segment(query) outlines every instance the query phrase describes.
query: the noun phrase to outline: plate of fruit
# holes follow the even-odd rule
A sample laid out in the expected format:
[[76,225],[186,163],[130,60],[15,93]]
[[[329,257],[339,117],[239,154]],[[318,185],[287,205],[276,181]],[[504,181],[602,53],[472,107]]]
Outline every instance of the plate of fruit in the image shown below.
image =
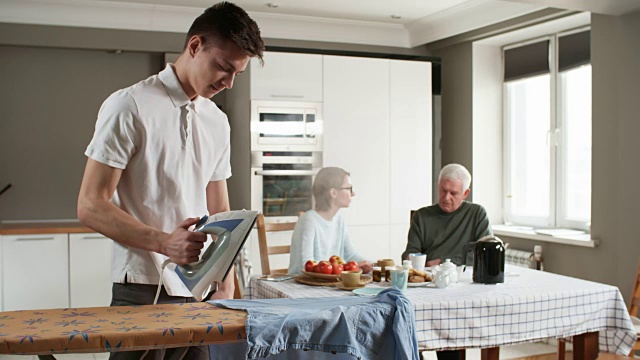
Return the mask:
[[326,280],[337,280],[337,276],[341,274],[344,271],[358,271],[359,269],[357,262],[353,261],[346,262],[339,256],[335,255],[330,257],[330,259],[321,261],[309,260],[305,263],[304,270],[300,271],[305,275]]

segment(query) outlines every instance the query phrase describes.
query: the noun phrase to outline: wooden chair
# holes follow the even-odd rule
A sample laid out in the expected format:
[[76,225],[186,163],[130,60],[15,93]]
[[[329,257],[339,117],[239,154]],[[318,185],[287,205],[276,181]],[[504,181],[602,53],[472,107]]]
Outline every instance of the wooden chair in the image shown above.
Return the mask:
[[237,274],[234,269],[234,290],[233,299],[241,299],[243,298],[242,293],[240,287],[240,285]]
[[[628,309],[634,326],[639,338],[634,345],[632,349],[631,354],[632,356],[636,351],[640,351],[640,321],[638,311],[640,307],[640,262],[639,260],[638,268]],[[558,360],[565,360],[565,341],[561,339],[558,342]]]
[[267,232],[286,231],[291,231],[294,229],[296,222],[276,223],[266,223],[263,214],[259,214],[257,220],[257,224],[259,245],[261,262],[262,273],[263,275],[274,274],[286,274],[289,269],[271,269],[269,261],[269,255],[286,254],[290,254],[290,245],[273,246],[269,246],[267,240]]
[[285,214],[287,201],[287,194],[285,191],[282,198],[278,198],[272,199],[268,193],[263,201],[264,203],[263,205],[264,213],[269,216],[281,216]]

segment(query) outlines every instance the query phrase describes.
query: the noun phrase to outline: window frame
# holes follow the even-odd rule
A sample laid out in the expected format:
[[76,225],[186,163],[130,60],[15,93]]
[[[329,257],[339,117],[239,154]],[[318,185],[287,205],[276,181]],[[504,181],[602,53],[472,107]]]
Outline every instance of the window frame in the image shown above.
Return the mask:
[[[563,185],[566,177],[565,168],[567,152],[564,146],[565,127],[563,115],[563,103],[559,97],[562,93],[563,84],[560,80],[558,46],[560,37],[591,30],[589,25],[537,37],[515,43],[502,46],[502,60],[503,78],[502,82],[503,96],[503,206],[504,220],[506,224],[512,224],[537,227],[546,227],[569,228],[589,231],[590,222],[577,221],[566,218],[566,206],[564,198],[566,190]],[[542,41],[549,41],[549,67],[550,121],[548,137],[549,147],[549,175],[549,218],[526,216],[514,216],[511,207],[511,181],[512,147],[510,109],[510,97],[507,90],[508,82],[504,81],[505,57],[504,51]]]

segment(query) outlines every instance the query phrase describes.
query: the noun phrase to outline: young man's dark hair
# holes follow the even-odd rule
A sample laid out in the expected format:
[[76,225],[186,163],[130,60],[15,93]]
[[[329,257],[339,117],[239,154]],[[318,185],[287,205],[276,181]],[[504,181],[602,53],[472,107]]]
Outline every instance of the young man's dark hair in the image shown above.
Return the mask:
[[202,36],[205,40],[202,42],[211,41],[231,41],[237,45],[247,56],[259,58],[262,65],[263,59],[264,43],[261,37],[259,28],[257,24],[243,9],[232,3],[224,1],[212,6],[205,10],[199,17],[195,19],[187,34],[185,45],[185,49],[188,42],[194,35]]

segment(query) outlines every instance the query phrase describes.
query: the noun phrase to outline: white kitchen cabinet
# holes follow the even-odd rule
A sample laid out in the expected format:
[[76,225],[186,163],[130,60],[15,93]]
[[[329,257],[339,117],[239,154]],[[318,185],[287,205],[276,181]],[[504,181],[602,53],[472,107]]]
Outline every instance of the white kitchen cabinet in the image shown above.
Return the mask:
[[264,66],[261,66],[258,59],[252,58],[250,64],[251,100],[308,101],[320,102],[323,98],[323,90],[322,86],[323,70],[322,55],[273,52],[264,52]]
[[401,254],[405,251],[407,243],[408,238],[408,234],[410,225],[408,221],[403,224],[393,224],[389,226],[389,237],[387,246],[389,253],[389,258],[395,259],[393,260],[398,263],[401,259]]
[[390,123],[389,130],[390,148],[390,224],[409,224],[410,211],[432,204],[432,128],[431,63],[425,62],[390,60]]
[[[359,253],[368,260],[374,263],[379,259],[393,258],[397,262],[399,258],[399,255],[393,257],[389,252],[389,247],[388,245],[390,240],[389,229],[389,225],[373,225],[359,226],[355,225],[348,227],[349,234],[352,244],[358,253]],[[344,259],[348,261],[352,259]]]
[[432,142],[431,66],[428,62],[324,56],[324,166],[339,166],[350,172],[356,194],[349,208],[341,210],[344,214],[356,248],[369,253],[375,261],[383,255],[398,261],[405,248],[411,210],[431,204]]
[[347,225],[376,225],[389,223],[389,184],[390,179],[389,122],[389,60],[338,56],[324,56],[324,143],[323,162],[324,166],[338,166],[350,172],[355,194],[354,198],[349,208],[343,210]]
[[69,234],[69,261],[70,307],[86,307],[109,306],[111,299],[112,280],[111,279],[111,260],[113,245],[113,240],[96,233],[81,233],[79,234]]
[[55,308],[64,308],[69,307],[69,278],[68,255],[68,234],[42,234],[40,235],[7,235],[2,237],[2,288],[4,311]]

